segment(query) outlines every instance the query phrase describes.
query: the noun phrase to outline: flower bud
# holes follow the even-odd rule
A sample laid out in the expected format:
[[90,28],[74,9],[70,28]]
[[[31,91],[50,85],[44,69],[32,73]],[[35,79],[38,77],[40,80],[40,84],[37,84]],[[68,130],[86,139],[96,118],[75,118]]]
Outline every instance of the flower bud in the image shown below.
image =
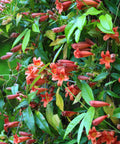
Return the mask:
[[89,102],[92,107],[97,107],[110,106],[110,104],[102,101],[91,101]]
[[19,97],[17,96],[21,96],[19,94],[15,94],[13,95],[8,95],[7,98],[9,99],[13,99]]
[[90,78],[85,76],[79,75],[78,78],[80,80],[89,80]]
[[69,111],[63,111],[62,114],[62,116],[71,117],[76,114],[77,114],[77,112]]
[[92,124],[95,126],[99,125],[104,119],[108,117],[108,115],[104,115],[104,116],[99,117],[94,120],[93,120]]
[[22,44],[20,44],[11,49],[12,52],[16,52],[22,49]]

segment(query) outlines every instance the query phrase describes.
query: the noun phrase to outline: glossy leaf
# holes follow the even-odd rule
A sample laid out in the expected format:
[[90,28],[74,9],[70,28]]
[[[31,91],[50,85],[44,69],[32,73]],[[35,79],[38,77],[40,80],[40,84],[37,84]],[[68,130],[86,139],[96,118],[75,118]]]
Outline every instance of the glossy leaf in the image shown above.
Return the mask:
[[51,135],[53,134],[51,132],[49,126],[47,122],[42,114],[43,113],[38,112],[40,111],[35,111],[35,120],[38,127],[42,130]]
[[17,27],[22,17],[22,15],[18,13],[16,16],[16,25]]
[[115,117],[120,119],[120,108],[116,108],[113,112],[112,118],[113,117]]
[[11,87],[12,94],[16,94],[18,91],[19,86],[20,85],[16,84],[15,85]]
[[23,53],[24,53],[27,46],[29,42],[30,38],[30,34],[31,30],[28,30],[26,33],[22,43],[22,47]]
[[76,95],[73,103],[74,105],[75,103],[76,105],[77,101],[78,103],[81,98],[82,96],[80,91],[77,95],[77,97]]
[[28,30],[28,28],[26,28],[15,40],[12,46],[12,48],[17,44],[26,33]]
[[113,28],[112,17],[110,15],[106,14],[107,15],[102,15],[99,17],[100,23],[104,29],[111,31],[111,33],[115,34],[114,33],[112,29]]
[[32,26],[32,31],[35,32],[40,33],[39,26],[38,24],[34,23]]
[[94,100],[94,98],[92,90],[89,85],[85,82],[82,82],[82,86],[81,91],[83,99],[85,100],[88,105],[90,105],[89,102],[90,101]]
[[66,38],[60,39],[57,38],[57,39],[50,43],[50,46],[54,46],[62,44],[66,42]]
[[77,141],[78,144],[80,143],[80,140],[83,132],[84,126],[84,121],[82,119],[82,122],[81,122],[78,130]]
[[35,123],[33,114],[30,107],[26,108],[22,113],[23,113],[23,118],[25,123],[30,130],[31,130],[32,134],[35,134]]
[[33,92],[29,94],[28,95],[28,99],[27,97],[29,104],[36,96],[37,91],[36,91],[34,92]]
[[108,75],[110,73],[106,72],[104,72],[100,74],[96,76],[96,78],[92,81],[97,81],[105,79]]
[[90,128],[92,124],[92,121],[94,117],[95,112],[95,108],[94,107],[90,107],[87,112],[83,120],[84,121],[84,125],[86,130],[86,134],[88,135]]
[[72,120],[67,127],[66,131],[65,132],[64,138],[68,135],[79,122],[84,118],[85,114],[86,113],[83,113],[79,115]]
[[85,14],[86,15],[97,15],[103,12],[102,10],[97,10],[96,8],[92,7],[90,8],[89,8]]
[[119,96],[113,92],[109,90],[107,90],[107,94],[111,96],[116,98],[120,98],[120,96]]
[[119,120],[117,118],[113,117],[112,118],[113,112],[116,108],[115,104],[114,103],[110,97],[108,95],[106,98],[106,102],[112,105],[109,107],[107,106],[103,107],[104,110],[106,114],[109,114],[110,116],[111,121],[115,124],[119,123]]
[[58,88],[56,94],[56,104],[62,112],[63,110],[64,112],[64,102],[62,96],[59,94],[60,88]]
[[81,32],[78,28],[75,32],[75,42],[78,43],[79,41],[80,36]]
[[55,40],[56,34],[51,30],[47,30],[45,34],[45,36],[52,40],[53,42]]

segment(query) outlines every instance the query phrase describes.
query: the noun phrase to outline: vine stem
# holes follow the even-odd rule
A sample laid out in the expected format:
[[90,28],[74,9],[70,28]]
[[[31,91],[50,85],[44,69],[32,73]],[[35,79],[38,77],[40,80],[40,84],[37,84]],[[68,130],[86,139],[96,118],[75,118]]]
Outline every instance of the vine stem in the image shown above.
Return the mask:
[[108,122],[105,120],[103,121],[107,124],[117,132],[120,133],[120,131],[113,126]]
[[115,24],[118,14],[120,5],[120,1],[117,8],[117,9],[115,18],[113,24]]

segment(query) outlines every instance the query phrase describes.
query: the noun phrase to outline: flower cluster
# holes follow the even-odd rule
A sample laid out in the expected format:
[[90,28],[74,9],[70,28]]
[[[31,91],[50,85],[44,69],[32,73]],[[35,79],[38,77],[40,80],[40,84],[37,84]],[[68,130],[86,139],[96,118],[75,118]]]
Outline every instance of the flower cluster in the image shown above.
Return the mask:
[[89,132],[88,139],[92,141],[92,144],[100,144],[104,143],[109,144],[120,144],[120,141],[117,141],[117,136],[115,136],[115,132],[113,131],[107,131],[105,130],[101,132],[98,132],[95,127],[91,127],[93,128],[89,130]]

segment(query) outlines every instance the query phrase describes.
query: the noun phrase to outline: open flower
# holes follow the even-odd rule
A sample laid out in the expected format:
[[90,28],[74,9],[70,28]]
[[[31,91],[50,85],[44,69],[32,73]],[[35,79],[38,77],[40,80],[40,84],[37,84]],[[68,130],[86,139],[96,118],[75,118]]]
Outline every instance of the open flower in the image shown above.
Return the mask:
[[117,32],[118,27],[115,27],[113,28],[114,34],[108,34],[104,35],[103,40],[106,41],[110,38],[115,39],[116,42],[119,43],[119,32]]
[[42,100],[40,101],[45,103],[43,104],[45,108],[49,102],[52,101],[53,97],[53,92],[52,94],[48,94],[48,93],[47,91],[44,95],[42,94],[41,93]]
[[13,134],[14,138],[14,144],[17,144],[25,141],[29,139],[31,139],[31,137],[18,137],[16,133],[14,136]]
[[56,0],[55,5],[56,3],[56,8],[59,12],[60,15],[63,10],[63,6],[62,3],[59,2],[59,0]]
[[95,127],[91,127],[93,128],[89,130],[89,135],[87,136],[89,141],[90,140],[91,140],[93,144],[93,141],[95,143],[96,142],[96,138],[100,137],[102,134],[99,132],[97,132]]
[[101,58],[100,60],[100,64],[105,64],[106,69],[109,69],[110,67],[110,63],[113,63],[115,60],[115,58],[112,58],[112,54],[110,54],[109,50],[108,52],[107,50],[105,55],[103,50],[101,53],[102,60]]

